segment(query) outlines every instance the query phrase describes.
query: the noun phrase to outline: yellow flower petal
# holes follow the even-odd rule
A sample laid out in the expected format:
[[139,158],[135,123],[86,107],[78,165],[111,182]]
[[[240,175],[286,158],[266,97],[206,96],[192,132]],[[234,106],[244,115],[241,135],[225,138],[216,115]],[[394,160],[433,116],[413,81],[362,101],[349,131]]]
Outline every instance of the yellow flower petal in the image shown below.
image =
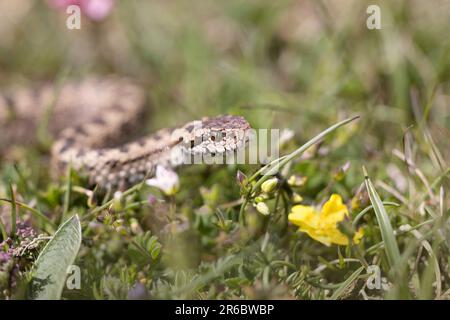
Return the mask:
[[357,232],[354,234],[353,241],[356,244],[358,244],[364,235],[363,229],[361,228],[359,228]]
[[288,219],[290,222],[298,226],[306,228],[317,228],[318,224],[318,220],[319,218],[316,212],[312,206],[297,205],[292,208],[292,212],[289,214]]
[[343,234],[336,228],[337,229],[329,230],[328,232],[329,238],[330,236],[330,241],[335,244],[342,245],[348,245],[349,242],[347,236],[346,236]]
[[347,207],[343,204],[342,198],[338,195],[337,194],[333,194],[328,201],[324,204],[322,208],[321,213],[322,218],[332,220],[336,222],[342,221],[345,215],[348,215],[348,211]]
[[331,239],[327,236],[319,234],[316,230],[312,230],[309,232],[305,231],[310,237],[317,241],[318,241],[327,246],[329,246],[332,244]]
[[[332,244],[345,245],[349,245],[349,239],[338,228],[338,223],[342,221],[349,214],[347,208],[343,203],[342,199],[338,194],[333,194],[323,207],[319,214],[312,206],[297,205],[292,207],[292,210],[288,217],[289,221],[295,225],[299,226],[299,230],[308,234],[312,238],[328,246]],[[358,243],[363,236],[363,230],[360,228],[355,234],[353,238],[353,243]]]

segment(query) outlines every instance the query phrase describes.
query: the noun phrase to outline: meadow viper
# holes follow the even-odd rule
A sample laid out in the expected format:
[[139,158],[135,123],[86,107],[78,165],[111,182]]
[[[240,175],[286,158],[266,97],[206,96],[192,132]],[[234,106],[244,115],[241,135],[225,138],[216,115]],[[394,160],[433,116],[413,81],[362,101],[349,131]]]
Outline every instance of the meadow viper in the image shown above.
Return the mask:
[[107,188],[124,188],[138,182],[152,173],[157,165],[172,167],[179,165],[170,160],[174,149],[181,147],[189,154],[206,154],[219,155],[234,151],[246,142],[246,133],[251,126],[243,117],[227,115],[193,121],[176,128],[166,128],[129,142],[123,139],[133,137],[146,109],[147,102],[145,91],[130,79],[113,76],[106,77],[89,77],[79,81],[65,81],[61,85],[47,84],[36,87],[13,87],[0,93],[0,151],[11,145],[21,144],[35,140],[38,125],[48,124],[48,131],[54,139],[51,154],[53,172],[62,173],[69,163],[74,169],[84,172],[89,178],[90,183]]

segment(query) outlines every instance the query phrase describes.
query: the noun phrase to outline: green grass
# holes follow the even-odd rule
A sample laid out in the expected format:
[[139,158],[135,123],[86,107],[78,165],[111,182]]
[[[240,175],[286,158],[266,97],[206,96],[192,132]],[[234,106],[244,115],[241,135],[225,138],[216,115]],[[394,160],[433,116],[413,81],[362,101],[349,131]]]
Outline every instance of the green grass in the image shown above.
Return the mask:
[[[292,129],[296,134],[281,149],[277,188],[265,195],[259,188],[267,178],[258,165],[190,166],[179,170],[181,190],[170,198],[145,185],[134,186],[117,197],[86,189],[85,179],[70,170],[66,177],[52,178],[48,162],[51,138],[46,131],[47,116],[37,132],[38,142],[32,145],[0,147],[0,241],[12,237],[0,250],[20,245],[14,215],[30,223],[36,233],[51,237],[65,221],[76,214],[80,217],[83,240],[75,262],[81,269],[81,289],[62,291],[62,299],[116,299],[134,297],[143,285],[146,298],[241,299],[450,299],[449,129],[450,77],[449,4],[438,10],[434,5],[418,1],[381,1],[382,30],[368,30],[365,25],[367,1],[277,1],[235,0],[222,2],[196,1],[118,1],[111,16],[100,24],[82,20],[82,30],[67,31],[63,13],[49,10],[43,1],[27,1],[31,5],[7,4],[10,18],[0,26],[0,87],[51,80],[59,84],[84,75],[118,73],[136,79],[144,87],[151,103],[145,131],[149,132],[204,116],[226,113],[244,115],[254,128]],[[345,220],[339,228],[349,234],[361,226],[365,235],[359,244],[327,247],[299,231],[286,219],[294,203],[294,193],[303,197],[302,204],[321,207],[333,192],[341,195],[350,212],[349,224]],[[12,271],[12,264],[0,263],[0,298],[29,298],[30,272],[46,240],[20,257],[20,270]],[[383,289],[369,288],[369,266],[379,267]],[[261,215],[253,205],[262,199],[271,214]],[[292,175],[307,178],[299,187],[288,183]],[[247,178],[241,184],[235,180],[239,169]],[[347,123],[355,114],[360,119]],[[149,201],[150,193],[158,199]]]

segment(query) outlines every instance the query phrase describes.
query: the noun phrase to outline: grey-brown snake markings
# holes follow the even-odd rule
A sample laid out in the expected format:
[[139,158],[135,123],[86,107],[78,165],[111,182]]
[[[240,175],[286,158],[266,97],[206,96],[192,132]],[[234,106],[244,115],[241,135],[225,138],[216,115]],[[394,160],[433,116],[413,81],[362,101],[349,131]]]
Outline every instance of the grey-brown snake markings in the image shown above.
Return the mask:
[[144,90],[130,79],[113,76],[106,77],[89,77],[79,81],[66,81],[61,85],[47,84],[35,88],[23,87],[12,87],[0,92],[0,152],[10,146],[35,141],[37,128],[44,119],[48,120],[48,130],[54,138],[52,149],[52,169],[60,174],[70,163],[73,168],[88,175],[90,183],[106,188],[121,189],[136,183],[153,172],[157,165],[172,167],[171,155],[174,149],[182,145],[193,154],[208,154],[219,155],[234,151],[246,142],[246,133],[251,127],[243,117],[227,115],[193,121],[176,128],[167,128],[125,143],[127,138],[133,137],[147,105]]

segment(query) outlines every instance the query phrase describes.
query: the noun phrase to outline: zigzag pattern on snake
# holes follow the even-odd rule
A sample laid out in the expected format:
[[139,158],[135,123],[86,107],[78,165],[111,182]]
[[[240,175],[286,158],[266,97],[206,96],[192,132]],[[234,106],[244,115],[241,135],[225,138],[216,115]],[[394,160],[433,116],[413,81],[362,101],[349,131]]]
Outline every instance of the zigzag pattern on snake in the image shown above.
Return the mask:
[[32,142],[35,138],[38,125],[48,116],[49,131],[55,139],[52,148],[52,166],[55,172],[61,173],[70,164],[76,170],[84,172],[89,178],[90,183],[106,188],[122,189],[138,182],[153,172],[157,165],[172,167],[176,166],[171,159],[174,149],[183,146],[183,150],[193,154],[206,154],[219,155],[235,151],[247,141],[247,132],[251,127],[243,117],[227,115],[193,121],[176,128],[166,128],[149,135],[141,137],[133,141],[124,143],[124,137],[133,136],[147,106],[147,100],[144,90],[130,79],[113,76],[106,77],[89,77],[79,81],[67,81],[60,85],[47,84],[31,88],[27,87],[15,87],[4,90],[0,93],[0,151],[11,145]]

